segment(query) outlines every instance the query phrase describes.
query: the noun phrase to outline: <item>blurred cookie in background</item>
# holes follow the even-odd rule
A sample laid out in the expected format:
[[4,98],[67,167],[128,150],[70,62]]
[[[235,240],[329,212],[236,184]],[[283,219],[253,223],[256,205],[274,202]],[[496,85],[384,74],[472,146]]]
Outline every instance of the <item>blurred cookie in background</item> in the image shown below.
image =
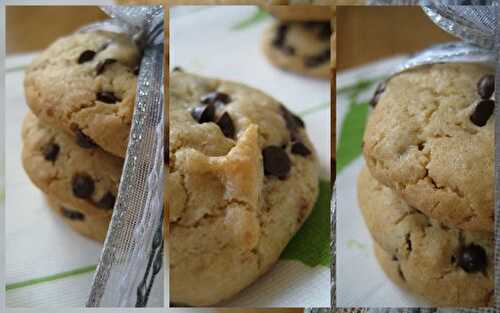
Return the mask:
[[296,21],[276,21],[267,31],[264,36],[263,48],[266,55],[271,63],[285,70],[292,71],[303,75],[326,79],[330,77],[330,41],[331,31],[330,22],[312,21],[308,22]]

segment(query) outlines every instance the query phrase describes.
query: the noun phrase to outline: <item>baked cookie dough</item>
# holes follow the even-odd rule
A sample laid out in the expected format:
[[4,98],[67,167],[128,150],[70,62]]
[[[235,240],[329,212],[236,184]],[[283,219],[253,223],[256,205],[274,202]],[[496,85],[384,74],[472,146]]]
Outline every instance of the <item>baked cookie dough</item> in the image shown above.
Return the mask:
[[331,28],[330,21],[322,22],[280,22],[276,21],[264,35],[263,44],[263,49],[265,54],[271,63],[282,69],[313,77],[329,79],[331,71],[331,63],[330,46]]
[[494,211],[494,123],[493,111],[495,104],[494,95],[494,69],[476,64],[436,64],[423,66],[399,74],[389,80],[386,86],[379,87],[371,103],[376,106],[368,120],[364,136],[364,156],[371,173],[379,181],[395,190],[408,204],[420,210],[425,214],[442,222],[447,225],[473,231],[493,231]]
[[78,33],[59,39],[34,60],[27,70],[24,83],[27,103],[38,118],[49,125],[84,141],[90,146],[97,146],[117,156],[125,157],[134,104],[136,88],[136,76],[139,70],[140,56],[138,48],[126,35],[101,31],[85,33]]
[[77,232],[91,239],[104,242],[107,232],[108,226],[111,220],[111,212],[105,212],[103,211],[98,214],[94,214],[97,212],[92,212],[75,208],[69,205],[67,205],[50,196],[46,196],[47,203],[52,210],[63,219],[64,222]]
[[205,306],[212,305],[232,297],[267,271],[278,259],[285,246],[309,215],[318,194],[318,161],[313,147],[307,136],[303,121],[274,99],[257,90],[238,83],[201,77],[178,70],[171,73],[170,86],[170,121],[169,170],[166,193],[169,212],[170,301],[176,305]]
[[438,221],[430,218],[407,205],[397,194],[374,179],[365,167],[358,178],[358,200],[366,223],[375,241],[385,253],[377,252],[380,262],[390,278],[412,291],[425,297],[440,307],[479,307],[493,305],[494,296],[494,241],[492,233],[482,232],[469,232],[445,226]]
[[51,198],[64,205],[69,209],[75,209],[85,215],[86,220],[101,220],[110,217],[113,209],[123,166],[123,160],[106,153],[98,148],[83,148],[76,143],[75,139],[64,133],[44,125],[30,112],[23,122],[22,137],[23,141],[22,162],[25,170],[32,182],[40,189]]

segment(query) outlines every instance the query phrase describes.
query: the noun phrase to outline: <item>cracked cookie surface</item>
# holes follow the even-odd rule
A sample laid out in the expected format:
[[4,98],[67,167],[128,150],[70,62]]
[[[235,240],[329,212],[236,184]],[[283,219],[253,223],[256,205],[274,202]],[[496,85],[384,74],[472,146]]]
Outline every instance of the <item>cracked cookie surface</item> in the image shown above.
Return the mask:
[[265,34],[263,40],[263,49],[265,54],[272,64],[283,69],[309,76],[321,78],[329,78],[331,71],[330,62],[331,58],[330,49],[331,25],[329,21],[321,22],[293,22],[275,21]]
[[[81,217],[72,221],[109,221],[116,197],[123,164],[123,160],[106,153],[97,147],[89,148],[83,148],[76,143],[74,139],[65,133],[43,125],[32,113],[28,113],[23,124],[22,135],[23,143],[22,160],[24,169],[33,183],[55,202],[65,204],[69,210],[77,211]],[[105,231],[98,224],[95,237],[101,240],[105,239],[100,237]],[[81,226],[88,230],[89,226]]]
[[85,137],[88,141],[115,155],[123,157],[126,151],[136,92],[136,77],[141,54],[135,44],[126,35],[109,32],[97,31],[86,33],[78,33],[59,39],[34,60],[26,72],[24,85],[27,102],[31,109],[44,123],[64,131],[73,136]]
[[363,150],[366,162],[373,176],[379,181],[397,191],[407,203],[447,225],[475,231],[493,231],[494,211],[494,119],[491,112],[484,113],[482,109],[484,103],[488,109],[494,108],[494,99],[485,99],[478,94],[478,84],[481,79],[494,73],[490,67],[474,64],[437,64],[424,66],[401,73],[390,79],[386,86],[379,88],[372,102],[375,107],[368,120],[365,132]]
[[318,163],[313,147],[306,134],[303,122],[275,100],[261,92],[241,84],[202,77],[174,70],[170,80],[170,123],[169,169],[166,192],[169,215],[170,299],[175,304],[197,306],[216,304],[233,296],[255,280],[273,265],[288,242],[309,215],[318,193]]
[[442,306],[462,306],[475,307],[491,305],[493,300],[494,282],[494,265],[493,260],[494,248],[494,240],[492,234],[485,232],[471,232],[445,226],[438,221],[430,218],[410,207],[393,191],[380,183],[370,175],[368,169],[364,168],[358,178],[358,200],[366,223],[375,241],[387,255],[383,259],[389,259],[390,263],[381,260],[383,266],[389,277],[401,285],[427,298],[437,305]]

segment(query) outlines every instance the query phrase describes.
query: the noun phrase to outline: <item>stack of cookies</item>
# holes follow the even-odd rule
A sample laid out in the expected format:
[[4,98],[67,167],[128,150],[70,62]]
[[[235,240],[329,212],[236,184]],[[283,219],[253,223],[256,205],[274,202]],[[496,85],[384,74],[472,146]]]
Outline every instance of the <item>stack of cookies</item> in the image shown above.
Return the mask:
[[136,82],[141,55],[136,45],[125,35],[101,31],[86,33],[78,33],[58,40],[35,59],[25,73],[25,97],[31,110],[25,118],[22,131],[23,145],[22,159],[25,170],[32,181],[45,195],[51,208],[77,231],[93,239],[104,240],[116,197],[128,141],[135,98]]
[[366,127],[363,148],[366,165],[358,178],[358,200],[366,223],[375,242],[375,254],[387,276],[406,289],[424,297],[437,306],[455,306],[480,307],[492,305],[494,300],[494,136],[494,68],[476,64],[443,64],[423,66],[397,74],[378,88],[371,102],[374,107]]
[[263,49],[265,54],[271,63],[280,68],[303,75],[325,79],[330,79],[331,71],[331,46],[332,22],[333,14],[329,6],[267,6],[266,8],[277,18],[265,34],[263,42]]

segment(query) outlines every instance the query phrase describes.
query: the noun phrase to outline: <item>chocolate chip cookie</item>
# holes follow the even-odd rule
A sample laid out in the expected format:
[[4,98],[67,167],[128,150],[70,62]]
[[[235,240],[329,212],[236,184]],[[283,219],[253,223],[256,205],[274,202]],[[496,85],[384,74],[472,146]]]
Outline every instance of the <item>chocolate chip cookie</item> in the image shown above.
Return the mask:
[[271,63],[283,69],[314,77],[329,79],[331,70],[330,65],[331,54],[330,53],[330,46],[331,28],[330,21],[322,22],[290,22],[276,21],[265,34],[263,42],[263,49],[265,54]]
[[368,169],[364,168],[358,179],[358,200],[366,223],[375,241],[385,252],[378,252],[378,256],[389,277],[410,290],[428,298],[437,306],[458,307],[476,307],[487,306],[493,304],[494,284],[494,239],[492,233],[464,231],[453,227],[447,227],[437,220],[430,218],[408,205],[393,191],[380,183],[370,175]]
[[139,50],[133,41],[125,35],[109,32],[97,31],[86,33],[77,33],[58,40],[33,61],[27,70],[25,76],[25,90],[27,103],[38,118],[48,125],[65,131],[87,147],[97,146],[115,155],[123,157],[126,151],[135,98],[137,76],[141,57]]
[[170,119],[169,172],[166,191],[169,215],[170,299],[174,304],[196,306],[211,305],[230,298],[264,274],[276,261],[288,242],[309,215],[318,193],[318,161],[313,147],[306,134],[304,122],[276,100],[259,91],[242,84],[197,76],[181,71],[174,71],[170,77]]
[[365,132],[363,152],[370,171],[376,179],[395,190],[410,206],[417,208],[427,215],[448,225],[471,231],[493,231],[494,211],[494,119],[493,112],[495,104],[494,93],[494,68],[476,64],[433,64],[400,73],[378,88],[371,103],[375,107],[368,121]]
[[[22,136],[23,142],[22,160],[24,168],[29,177],[35,185],[51,198],[62,204],[70,211],[77,211],[78,218],[71,220],[86,221],[96,221],[109,220],[113,209],[121,175],[123,160],[109,154],[96,147],[83,147],[73,138],[65,133],[44,125],[30,112],[23,122]],[[87,224],[84,228],[91,229]],[[100,229],[100,225],[95,227]],[[94,237],[99,237],[97,233]]]

